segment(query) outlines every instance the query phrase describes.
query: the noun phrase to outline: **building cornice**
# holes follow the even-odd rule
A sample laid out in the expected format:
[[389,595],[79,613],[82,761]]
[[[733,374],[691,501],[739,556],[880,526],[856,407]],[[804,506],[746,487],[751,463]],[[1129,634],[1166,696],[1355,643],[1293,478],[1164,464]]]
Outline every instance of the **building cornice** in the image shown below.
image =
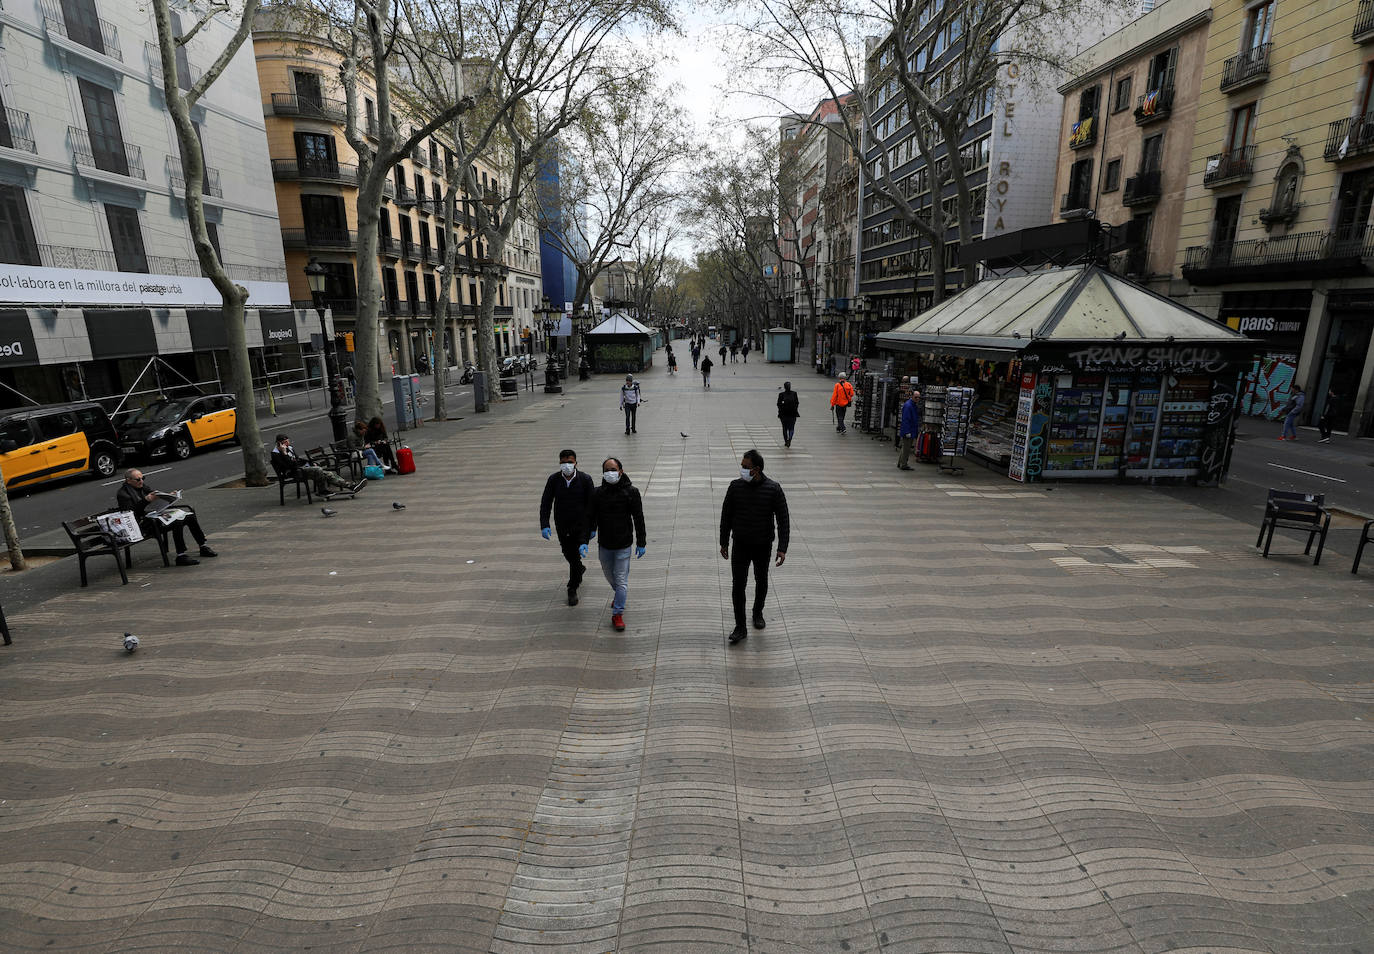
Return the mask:
[[[1209,23],[1212,18],[1212,10],[1208,8],[1169,28],[1150,35],[1121,53],[1064,83],[1056,89],[1062,96],[1110,73],[1121,64],[1139,59],[1147,51],[1163,43],[1168,43]],[[1089,50],[1082,55],[1087,58],[1093,52]],[[1123,32],[1131,29],[1132,24],[1126,27]]]

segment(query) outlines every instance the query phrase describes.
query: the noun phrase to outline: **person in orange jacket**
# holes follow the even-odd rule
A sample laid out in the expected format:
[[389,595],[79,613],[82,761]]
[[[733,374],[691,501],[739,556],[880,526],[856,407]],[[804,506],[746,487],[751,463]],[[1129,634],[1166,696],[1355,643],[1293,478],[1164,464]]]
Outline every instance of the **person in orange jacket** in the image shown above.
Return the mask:
[[841,373],[832,393],[830,403],[836,418],[838,433],[846,432],[845,421],[846,413],[854,397],[854,387],[847,381],[848,374]]

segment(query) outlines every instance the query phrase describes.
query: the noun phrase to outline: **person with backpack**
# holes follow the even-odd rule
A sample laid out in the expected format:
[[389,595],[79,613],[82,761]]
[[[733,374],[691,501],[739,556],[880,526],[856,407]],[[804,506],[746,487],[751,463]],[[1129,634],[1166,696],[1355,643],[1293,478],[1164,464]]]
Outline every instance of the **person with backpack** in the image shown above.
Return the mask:
[[625,418],[625,434],[637,433],[636,423],[637,409],[643,399],[639,383],[635,380],[633,374],[627,374],[620,390],[620,400],[619,407],[623,410]]
[[792,390],[790,381],[784,381],[783,390],[777,397],[777,413],[781,422],[784,442],[784,447],[790,447],[795,431],[796,422],[799,416],[799,398],[796,392]]
[[603,462],[602,481],[593,494],[588,523],[591,538],[600,537],[598,554],[605,578],[613,591],[612,624],[616,631],[623,631],[625,627],[623,616],[627,600],[631,550],[633,544],[635,558],[641,558],[646,551],[647,537],[641,494],[633,487],[618,458],[610,457]]
[[708,354],[702,358],[700,365],[700,370],[703,381],[703,389],[710,389],[710,377],[713,364]]
[[845,416],[854,398],[854,389],[848,380],[848,375],[842,372],[838,375],[839,379],[833,389],[830,403],[837,423],[837,432],[842,433],[846,432]]

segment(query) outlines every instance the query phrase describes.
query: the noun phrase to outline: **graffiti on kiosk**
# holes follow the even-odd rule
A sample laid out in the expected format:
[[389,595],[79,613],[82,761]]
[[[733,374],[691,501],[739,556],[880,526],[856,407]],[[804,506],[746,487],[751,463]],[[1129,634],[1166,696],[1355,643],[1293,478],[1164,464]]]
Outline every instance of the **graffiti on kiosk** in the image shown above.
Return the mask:
[[1093,346],[1069,353],[1069,361],[1081,368],[1130,368],[1140,370],[1163,370],[1205,372],[1220,371],[1227,362],[1219,349],[1194,346],[1142,346]]

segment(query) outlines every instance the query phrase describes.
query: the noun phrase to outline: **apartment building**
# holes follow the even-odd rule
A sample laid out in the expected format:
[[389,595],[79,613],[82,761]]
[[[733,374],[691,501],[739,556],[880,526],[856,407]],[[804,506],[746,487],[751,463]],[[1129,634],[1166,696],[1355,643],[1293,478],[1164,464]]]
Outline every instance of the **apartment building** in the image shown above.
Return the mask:
[[[808,115],[785,116],[780,125],[780,184],[786,191],[778,224],[782,258],[779,264],[778,284],[782,308],[779,318],[784,326],[796,329],[798,347],[813,347],[817,328],[825,323],[832,338],[843,335],[846,327],[837,317],[850,314],[855,235],[857,230],[857,200],[847,219],[841,216],[845,203],[832,201],[827,216],[824,198],[836,192],[848,174],[857,199],[857,162],[844,127],[857,123],[856,94],[850,93],[840,97],[823,99]],[[764,328],[778,323],[771,320],[754,331],[757,340]]]
[[1070,68],[1071,79],[1058,88],[1063,97],[1054,210],[1059,221],[1091,217],[1113,227],[1116,241],[1130,243],[1112,262],[1116,271],[1166,294],[1178,273],[1175,262],[1212,12],[1210,0],[1168,0],[1078,56]]
[[[313,258],[328,270],[325,297],[340,335],[353,329],[358,316],[357,269],[374,268],[381,292],[379,328],[385,347],[379,349],[380,373],[407,373],[441,363],[450,366],[475,358],[475,323],[481,291],[476,268],[500,268],[495,317],[498,355],[512,354],[534,322],[529,306],[518,316],[512,302],[512,262],[520,262],[522,299],[529,299],[528,277],[538,274],[527,234],[498,263],[489,260],[490,249],[470,232],[473,198],[458,196],[455,222],[445,220],[445,180],[454,160],[452,144],[435,135],[419,144],[395,166],[383,194],[376,261],[364,263],[357,261],[357,212],[358,158],[344,135],[346,116],[345,95],[339,83],[340,53],[323,38],[298,32],[298,21],[279,11],[267,10],[258,15],[252,37],[272,171],[292,298],[304,308],[311,303],[304,268]],[[376,93],[365,75],[358,94],[361,121],[371,142],[377,142]],[[460,243],[456,274],[449,276],[451,302],[447,315],[436,314],[448,244]],[[404,100],[392,93],[393,118],[404,133],[422,124],[415,115],[407,115]],[[501,191],[501,180],[493,166],[482,162],[473,169],[482,187]]]
[[[0,11],[0,334],[0,405],[109,397],[112,409],[126,392],[170,390],[193,383],[217,391],[226,368],[219,296],[195,259],[185,205],[183,161],[163,94],[165,80],[151,11],[142,5],[104,0],[8,0]],[[319,326],[313,313],[293,312],[285,276],[283,251],[252,53],[245,45],[193,113],[208,165],[200,187],[207,213],[209,235],[230,275],[248,287],[247,335],[256,377],[301,367],[301,347]],[[232,24],[215,18],[183,49],[173,81],[187,88],[233,35]]]
[[1374,4],[1369,0],[1214,0],[1177,254],[1181,269],[1174,296],[1236,329],[1265,341],[1266,353],[1255,369],[1241,401],[1244,412],[1275,417],[1295,382],[1308,390],[1307,414],[1314,419],[1330,406],[1336,428],[1362,437],[1374,434],[1374,235],[1369,221],[1374,202]]

